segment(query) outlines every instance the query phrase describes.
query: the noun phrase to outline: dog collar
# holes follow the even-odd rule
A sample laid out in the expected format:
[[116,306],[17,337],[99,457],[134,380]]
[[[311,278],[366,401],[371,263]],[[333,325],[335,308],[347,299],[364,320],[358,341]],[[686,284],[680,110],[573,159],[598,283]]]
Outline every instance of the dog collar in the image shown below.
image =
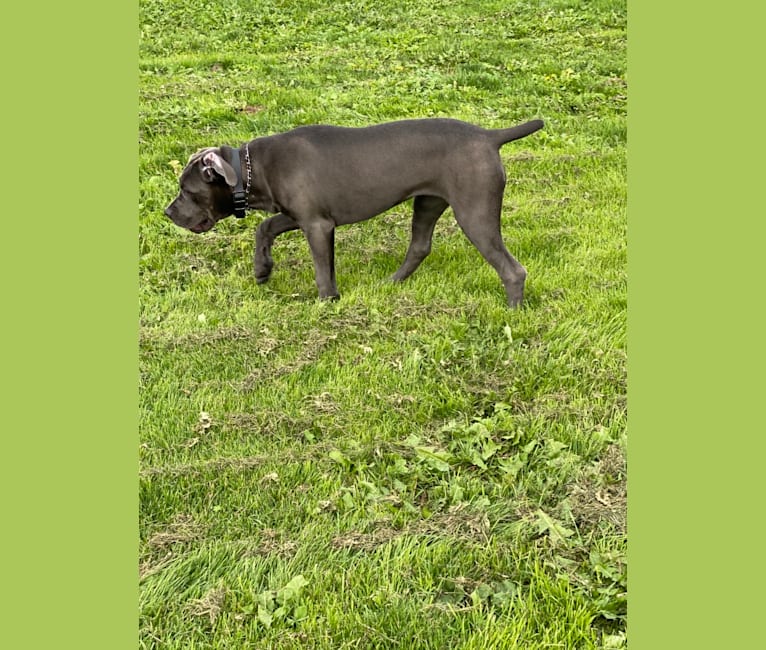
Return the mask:
[[[232,165],[236,174],[236,184],[233,191],[234,213],[235,217],[244,219],[247,206],[247,193],[243,187],[239,150],[231,147]],[[248,166],[248,190],[250,185],[249,160],[249,156],[246,148],[246,154]]]

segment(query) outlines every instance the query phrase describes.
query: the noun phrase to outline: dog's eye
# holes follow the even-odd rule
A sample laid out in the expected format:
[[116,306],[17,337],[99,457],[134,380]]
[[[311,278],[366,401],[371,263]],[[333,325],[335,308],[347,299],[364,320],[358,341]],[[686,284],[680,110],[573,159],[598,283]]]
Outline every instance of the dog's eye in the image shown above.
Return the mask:
[[202,193],[190,192],[186,191],[185,193],[184,200],[192,202],[197,209],[207,210],[208,206],[206,202],[206,196],[204,192]]

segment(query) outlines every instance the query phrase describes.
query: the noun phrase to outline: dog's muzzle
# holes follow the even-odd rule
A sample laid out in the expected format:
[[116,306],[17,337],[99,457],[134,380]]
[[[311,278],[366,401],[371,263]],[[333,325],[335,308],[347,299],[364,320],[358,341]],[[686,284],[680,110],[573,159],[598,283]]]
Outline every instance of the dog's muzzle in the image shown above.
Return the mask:
[[175,224],[192,232],[198,234],[208,231],[214,227],[216,222],[214,218],[206,217],[193,224],[186,220],[179,218],[177,210],[174,209],[172,204],[164,210],[164,214]]

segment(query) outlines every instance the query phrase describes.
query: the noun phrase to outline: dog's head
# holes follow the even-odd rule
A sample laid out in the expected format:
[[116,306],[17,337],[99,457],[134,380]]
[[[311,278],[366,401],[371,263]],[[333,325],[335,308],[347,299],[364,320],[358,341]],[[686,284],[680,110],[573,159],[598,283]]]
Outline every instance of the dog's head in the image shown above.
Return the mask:
[[179,179],[180,190],[178,195],[163,212],[171,219],[174,223],[195,233],[207,232],[220,220],[234,213],[232,189],[237,184],[237,176],[235,170],[222,156],[219,148],[204,148],[191,156]]

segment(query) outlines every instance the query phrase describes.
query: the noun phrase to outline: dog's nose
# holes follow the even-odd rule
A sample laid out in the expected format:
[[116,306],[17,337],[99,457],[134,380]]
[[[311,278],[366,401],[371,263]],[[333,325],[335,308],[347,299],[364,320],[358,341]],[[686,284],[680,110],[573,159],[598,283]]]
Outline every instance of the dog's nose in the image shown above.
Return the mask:
[[169,205],[164,211],[165,216],[172,219],[170,208]]

